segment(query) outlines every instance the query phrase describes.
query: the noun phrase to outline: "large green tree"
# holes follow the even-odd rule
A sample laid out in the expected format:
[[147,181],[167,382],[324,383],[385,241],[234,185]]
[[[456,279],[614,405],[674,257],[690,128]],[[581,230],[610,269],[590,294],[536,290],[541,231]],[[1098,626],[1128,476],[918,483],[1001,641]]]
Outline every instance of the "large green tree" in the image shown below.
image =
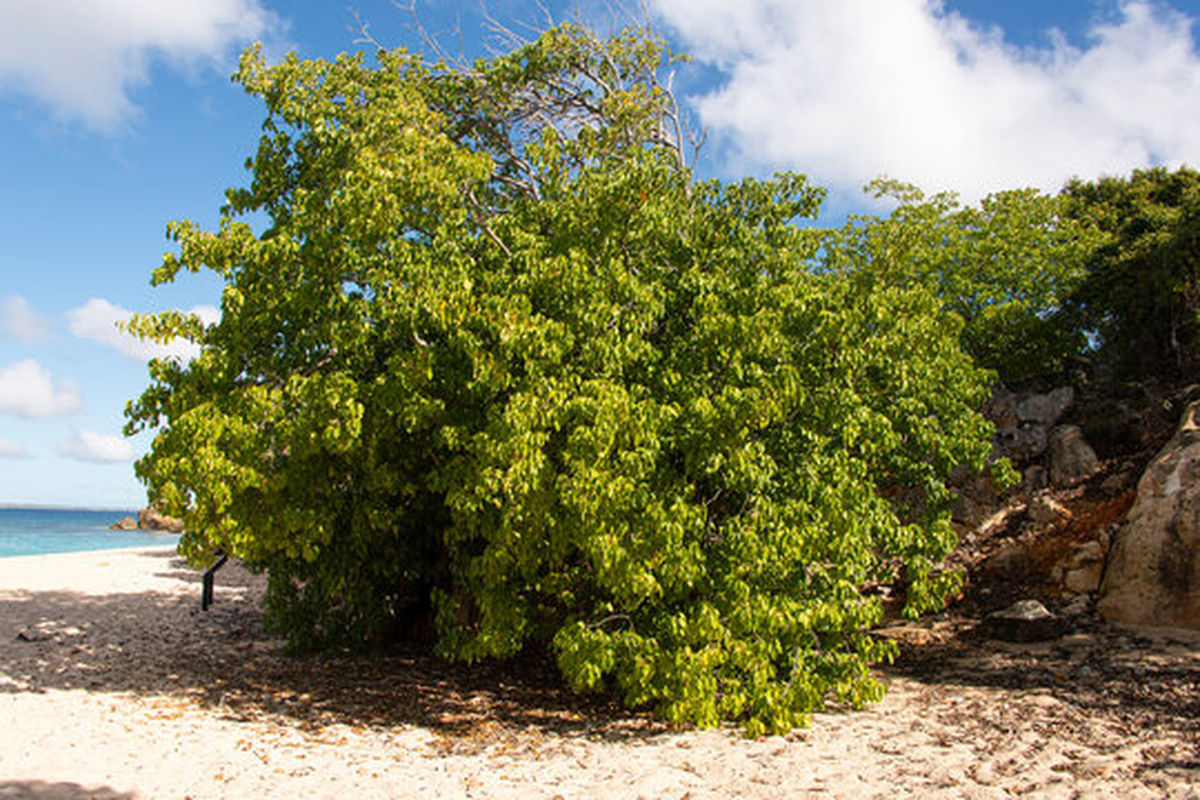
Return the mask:
[[1071,299],[1078,318],[1077,324],[1092,335],[1101,364],[1120,378],[1156,376],[1187,382],[1200,366],[1200,172],[1183,166],[1173,171],[1160,167],[1135,171],[1128,177],[1106,177],[1092,182],[1072,181],[1063,192],[1072,217],[1095,225],[1109,236],[1103,247],[1095,251],[1085,280]]
[[198,564],[224,550],[269,573],[269,619],[296,644],[371,646],[431,618],[443,654],[468,661],[549,646],[572,687],[616,691],[632,706],[650,706],[670,720],[706,725],[737,718],[752,732],[787,730],[831,698],[859,705],[881,695],[868,667],[891,650],[867,632],[882,613],[877,587],[903,577],[911,613],[936,605],[955,582],[937,566],[953,544],[945,480],[959,463],[981,468],[988,453],[989,426],[973,411],[986,396],[988,376],[959,349],[960,324],[927,288],[821,268],[823,237],[792,223],[815,214],[823,193],[795,174],[732,183],[694,183],[682,156],[673,103],[656,78],[672,58],[662,43],[635,32],[605,40],[564,26],[505,56],[454,69],[402,50],[323,62],[289,58],[272,67],[250,51],[235,78],[265,103],[267,116],[248,187],[232,191],[215,232],[184,221],[169,228],[179,245],[153,277],[166,284],[184,270],[210,269],[224,281],[220,321],[209,327],[177,313],[137,319],[142,335],[196,340],[203,353],[191,363],[153,362],[151,386],[129,408],[128,432],[155,429],[152,451],[136,465],[153,501],[187,523],[181,547]]
[[1070,357],[1084,352],[1088,341],[1068,301],[1083,283],[1097,248],[1107,239],[1091,219],[1072,213],[1074,205],[1067,197],[1050,195],[1031,189],[1003,191],[986,197],[976,206],[963,205],[953,193],[928,196],[911,185],[880,179],[867,188],[877,198],[897,203],[888,217],[854,216],[842,229],[832,232],[826,258],[831,269],[868,272],[886,283],[902,286],[923,286],[940,299],[944,313],[962,319],[961,346],[981,365],[996,371],[1000,380],[1013,385],[1059,380]]

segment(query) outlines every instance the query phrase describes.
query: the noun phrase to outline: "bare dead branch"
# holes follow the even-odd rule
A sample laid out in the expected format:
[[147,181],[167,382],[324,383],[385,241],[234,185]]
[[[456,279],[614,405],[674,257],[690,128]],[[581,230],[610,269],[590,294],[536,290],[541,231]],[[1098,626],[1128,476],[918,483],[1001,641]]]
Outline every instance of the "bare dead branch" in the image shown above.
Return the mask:
[[468,204],[471,208],[476,223],[480,228],[500,249],[507,257],[512,257],[512,252],[489,226],[486,213],[476,197],[473,188],[468,188],[467,193]]
[[411,29],[419,36],[425,48],[439,61],[451,66],[460,71],[469,71],[470,64],[465,55],[461,22],[456,22],[450,34],[458,38],[459,44],[457,55],[451,54],[442,44],[438,36],[430,32],[426,27],[417,8],[417,0],[392,0],[392,6],[409,17]]

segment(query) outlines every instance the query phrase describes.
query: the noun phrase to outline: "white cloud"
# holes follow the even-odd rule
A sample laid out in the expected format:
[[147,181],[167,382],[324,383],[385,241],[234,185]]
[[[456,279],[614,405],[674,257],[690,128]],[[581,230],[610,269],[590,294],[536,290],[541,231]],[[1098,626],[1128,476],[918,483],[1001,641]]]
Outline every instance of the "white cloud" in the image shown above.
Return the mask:
[[[118,327],[132,316],[131,311],[99,298],[92,298],[82,306],[67,312],[68,326],[71,333],[80,338],[91,340],[114,349],[123,355],[134,360],[145,361],[155,358],[163,359],[169,358],[185,362],[199,355],[200,348],[191,342],[177,340],[165,345],[140,339]],[[195,306],[188,312],[198,316],[207,324],[213,324],[219,317],[219,311],[211,306]]]
[[26,359],[0,368],[0,414],[14,415],[27,419],[43,419],[75,413],[82,409],[83,403],[77,388],[69,382],[61,382],[56,386],[51,376],[36,360]]
[[149,63],[158,56],[180,67],[200,62],[218,63],[234,45],[267,35],[281,27],[277,17],[262,7],[260,0],[19,0],[0,3],[0,88],[8,86],[48,104],[62,118],[81,121],[94,128],[107,131],[118,129],[135,110],[129,91],[147,82]]
[[0,300],[0,335],[14,339],[24,344],[31,345],[43,340],[49,336],[50,330],[48,322],[31,308],[23,296],[13,295]]
[[58,444],[56,449],[59,454],[69,459],[93,463],[113,463],[130,461],[133,457],[133,450],[131,444],[120,436],[95,433],[87,430],[73,429],[70,436]]
[[21,446],[0,437],[0,459],[27,459],[31,457],[29,453]]
[[807,173],[819,183],[858,187],[883,173],[933,190],[956,189],[970,199],[1001,189],[1030,186],[1057,191],[1067,178],[1119,174],[1154,163],[1200,163],[1200,62],[1187,16],[1144,0],[1122,1],[1113,20],[1093,25],[1084,48],[1073,47],[1057,34],[1045,49],[1015,48],[997,30],[980,28],[933,0],[654,0],[654,5],[681,37],[682,49],[722,70],[724,84],[694,100],[702,123],[731,142],[742,167],[784,167]]

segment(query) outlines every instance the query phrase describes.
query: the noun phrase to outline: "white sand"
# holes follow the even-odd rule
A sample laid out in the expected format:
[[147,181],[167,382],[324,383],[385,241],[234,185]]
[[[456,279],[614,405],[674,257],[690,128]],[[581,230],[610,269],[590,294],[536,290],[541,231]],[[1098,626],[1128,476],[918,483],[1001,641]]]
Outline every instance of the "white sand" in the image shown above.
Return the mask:
[[[199,611],[199,578],[167,550],[136,550],[0,559],[0,798],[350,798],[462,797],[731,798],[737,797],[960,798],[1048,797],[1199,798],[1196,738],[1176,729],[1131,731],[1116,715],[1090,715],[1049,688],[1017,690],[889,677],[889,697],[868,712],[817,715],[810,730],[749,742],[733,730],[669,733],[639,717],[572,711],[571,700],[549,695],[544,709],[515,698],[502,680],[476,693],[460,681],[444,680],[427,659],[406,674],[402,662],[288,658],[260,630],[258,604],[263,581],[230,567],[218,574],[217,605],[205,615]],[[1176,646],[1155,657],[1195,658]]]

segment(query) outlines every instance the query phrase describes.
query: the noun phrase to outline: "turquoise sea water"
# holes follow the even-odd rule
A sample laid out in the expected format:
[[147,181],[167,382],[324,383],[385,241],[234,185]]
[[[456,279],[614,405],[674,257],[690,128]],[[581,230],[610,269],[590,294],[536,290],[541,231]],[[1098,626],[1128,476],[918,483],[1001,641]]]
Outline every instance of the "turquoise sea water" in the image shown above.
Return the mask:
[[109,530],[109,526],[125,516],[136,516],[136,511],[101,511],[0,508],[0,557],[47,554],[132,547],[175,545],[179,537],[175,534],[146,531],[125,531]]

